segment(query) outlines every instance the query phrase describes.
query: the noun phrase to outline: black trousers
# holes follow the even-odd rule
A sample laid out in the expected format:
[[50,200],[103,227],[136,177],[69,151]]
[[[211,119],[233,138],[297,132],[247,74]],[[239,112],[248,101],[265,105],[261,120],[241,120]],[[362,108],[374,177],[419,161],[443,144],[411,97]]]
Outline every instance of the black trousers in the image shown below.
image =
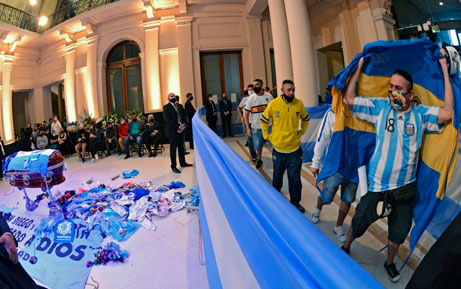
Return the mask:
[[152,152],[151,145],[154,145],[154,151],[156,151],[157,150],[160,143],[160,135],[156,134],[158,135],[152,136],[146,136],[145,138],[145,142],[148,152],[150,153]]
[[209,122],[208,120],[208,125],[210,128],[211,129],[216,133],[217,133],[217,127],[216,129],[217,121],[215,120],[210,120]]
[[227,135],[232,136],[231,121],[231,116],[229,115],[230,116],[221,115],[222,122],[223,136],[226,137]]
[[175,168],[177,166],[176,157],[176,151],[178,151],[178,155],[180,164],[181,166],[185,164],[186,163],[185,158],[183,140],[183,134],[175,133],[175,135],[171,137],[170,138],[170,150],[171,168]]
[[4,158],[2,154],[1,156],[1,150],[0,153],[0,178],[3,178],[3,166],[2,162]]
[[185,132],[185,137],[186,141],[189,141],[189,145],[190,149],[194,149],[193,132],[192,126],[192,122],[190,122],[187,126]]

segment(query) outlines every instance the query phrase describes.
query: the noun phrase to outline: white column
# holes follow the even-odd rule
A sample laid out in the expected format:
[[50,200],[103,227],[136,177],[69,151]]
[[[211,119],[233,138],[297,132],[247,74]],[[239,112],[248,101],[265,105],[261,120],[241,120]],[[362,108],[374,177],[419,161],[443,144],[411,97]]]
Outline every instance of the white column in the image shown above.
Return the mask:
[[88,110],[89,114],[97,118],[99,117],[99,110],[97,98],[98,94],[97,85],[98,85],[97,80],[97,45],[99,37],[98,35],[93,35],[87,39],[87,62],[86,85],[86,89]]
[[175,19],[177,30],[178,57],[179,63],[180,91],[180,98],[182,103],[185,103],[187,93],[194,93],[195,88],[194,81],[193,65],[192,46],[192,34],[191,30],[193,17],[179,17]]
[[68,123],[77,121],[77,115],[75,93],[75,66],[76,48],[76,44],[73,44],[66,47],[66,53],[65,57],[66,65],[66,73],[64,81],[65,93],[65,100],[67,116],[67,121]]
[[293,79],[293,75],[292,60],[288,29],[285,7],[283,0],[268,0],[273,40],[276,75],[278,92],[279,94],[284,79]]
[[287,16],[293,68],[293,73],[296,90],[296,96],[303,101],[305,106],[314,106],[318,104],[318,90],[317,85],[318,85],[315,60],[315,52],[312,39],[312,35],[310,23],[307,6],[305,0],[285,0],[286,16]]
[[98,86],[99,97],[97,97],[98,104],[99,110],[100,115],[105,115],[108,110],[107,100],[106,77],[106,63],[104,62],[99,62],[97,65],[97,81],[99,85]]
[[160,23],[161,22],[157,21],[144,22],[145,40],[145,64],[147,92],[148,106],[149,111],[158,110],[162,108],[161,102],[160,85],[159,53],[158,46],[159,48],[159,31]]
[[264,53],[260,53],[264,51],[264,42],[262,34],[261,20],[261,16],[247,16],[247,25],[249,41],[249,47],[252,76],[251,75],[252,80],[258,78],[263,80],[267,86],[267,82],[264,63]]
[[12,62],[15,57],[8,55],[4,55],[2,80],[2,106],[3,126],[4,140],[5,144],[14,142],[14,127],[13,118],[12,97],[12,93],[10,84],[11,80],[11,76]]

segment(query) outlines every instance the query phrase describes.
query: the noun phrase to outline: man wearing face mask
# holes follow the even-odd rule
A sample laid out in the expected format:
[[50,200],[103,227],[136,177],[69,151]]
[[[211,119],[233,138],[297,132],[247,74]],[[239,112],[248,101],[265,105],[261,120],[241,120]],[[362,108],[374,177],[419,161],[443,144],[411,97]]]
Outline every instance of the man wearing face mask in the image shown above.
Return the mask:
[[55,115],[53,118],[52,122],[51,123],[51,131],[53,131],[54,130],[57,135],[59,135],[62,129],[62,126],[59,120],[58,121],[58,117]]
[[221,112],[221,116],[223,131],[223,135],[224,139],[228,133],[230,137],[233,137],[232,130],[231,131],[232,110],[232,103],[228,98],[227,93],[223,93],[222,95],[222,99],[219,103],[220,110]]
[[[260,124],[264,139],[271,141],[274,149],[272,150],[273,170],[273,185],[279,192],[283,185],[283,174],[287,171],[289,185],[290,201],[302,214],[306,210],[300,205],[302,184],[301,181],[301,172],[303,153],[301,146],[301,138],[307,130],[309,120],[309,116],[304,106],[303,102],[295,97],[295,87],[293,81],[289,80],[284,80],[282,84],[282,96],[277,98],[270,102],[260,118]],[[272,119],[272,133],[269,134],[269,124]],[[301,122],[301,130],[298,129]]]
[[176,151],[178,151],[178,155],[181,167],[189,167],[193,165],[186,163],[184,151],[183,138],[183,134],[186,127],[187,116],[186,115],[183,106],[177,102],[176,98],[174,93],[169,93],[168,96],[169,103],[163,106],[163,116],[166,124],[165,131],[165,136],[169,139],[170,143],[170,150],[171,168],[173,172],[178,173],[182,173],[177,168],[176,155]]
[[[445,91],[443,107],[419,105],[410,103],[414,97],[412,76],[407,72],[399,69],[394,72],[390,80],[388,98],[361,97],[357,96],[356,89],[359,76],[364,60],[360,59],[357,69],[351,78],[346,89],[344,104],[353,105],[353,114],[357,117],[374,125],[376,130],[376,148],[370,160],[368,174],[368,191],[358,205],[349,230],[346,241],[342,248],[348,254],[353,240],[363,235],[369,226],[379,218],[388,217],[388,255],[384,266],[391,281],[396,282],[400,279],[400,275],[395,266],[394,259],[399,247],[405,240],[412,226],[413,201],[417,192],[416,177],[420,148],[426,133],[440,133],[443,129],[445,124],[451,122],[453,111],[453,92],[449,77],[446,59],[442,57],[439,61],[443,72]],[[445,51],[441,49],[441,54],[446,55]],[[380,209],[382,205],[386,210]]]
[[142,149],[143,137],[144,125],[143,121],[137,119],[137,115],[138,114],[134,113],[131,116],[131,121],[128,125],[127,136],[129,136],[125,139],[124,144],[126,152],[126,155],[124,159],[130,158],[130,154],[129,147],[131,143],[136,142],[138,146],[138,156],[142,158]]
[[124,142],[128,137],[127,132],[128,134],[128,124],[123,116],[122,118],[121,116],[119,126],[117,127],[118,135],[118,146],[119,144],[118,151],[118,152],[120,156],[123,148],[124,150]]
[[256,168],[259,169],[262,167],[262,150],[264,142],[263,134],[261,128],[260,122],[260,118],[269,103],[273,99],[272,95],[265,93],[263,86],[263,81],[260,79],[255,79],[253,84],[254,86],[254,93],[250,95],[245,105],[244,111],[244,115],[245,121],[247,128],[247,134],[249,138],[252,138],[255,150],[257,154]]
[[216,128],[217,116],[217,112],[216,105],[212,99],[212,95],[210,94],[208,94],[208,100],[205,104],[206,112],[206,119],[211,130],[212,129],[216,134],[217,132]]
[[195,116],[196,110],[192,104],[193,98],[193,97],[192,93],[187,93],[186,96],[187,100],[185,104],[185,110],[187,117],[187,124],[186,128],[185,133],[186,140],[188,140],[190,149],[194,149],[193,133],[192,126],[192,121],[194,114]]

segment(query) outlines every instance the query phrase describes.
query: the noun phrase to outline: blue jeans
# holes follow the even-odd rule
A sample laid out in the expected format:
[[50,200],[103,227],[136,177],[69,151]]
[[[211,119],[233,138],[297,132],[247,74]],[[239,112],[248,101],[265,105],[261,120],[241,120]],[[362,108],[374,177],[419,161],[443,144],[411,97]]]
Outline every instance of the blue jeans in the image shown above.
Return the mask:
[[129,137],[125,139],[124,144],[127,156],[130,156],[130,152],[129,148],[130,144],[136,142],[138,146],[138,154],[141,155],[143,139],[141,135],[140,137],[139,135],[137,136],[133,136],[134,140],[131,140]]
[[254,147],[254,150],[257,151],[262,150],[264,144],[264,140],[262,132],[262,129],[252,129],[252,135]]
[[354,202],[356,197],[356,193],[358,185],[357,183],[351,182],[340,174],[336,172],[336,174],[328,178],[323,181],[323,196],[321,197],[322,203],[327,204],[332,202],[340,185],[341,185],[341,200],[346,203],[350,204]]
[[301,148],[300,148],[294,152],[288,153],[279,153],[274,148],[272,152],[273,168],[273,180],[272,184],[274,188],[280,191],[283,185],[283,176],[286,170],[289,184],[290,202],[295,205],[299,204],[301,197],[301,191],[302,187],[300,174],[301,170],[303,156],[303,152]]
[[[253,137],[247,137],[249,152],[250,150],[251,159],[253,160],[257,159],[257,154],[254,148],[254,146]],[[245,132],[246,130],[246,126],[244,126],[245,128]],[[251,124],[250,126],[250,131],[251,129]]]

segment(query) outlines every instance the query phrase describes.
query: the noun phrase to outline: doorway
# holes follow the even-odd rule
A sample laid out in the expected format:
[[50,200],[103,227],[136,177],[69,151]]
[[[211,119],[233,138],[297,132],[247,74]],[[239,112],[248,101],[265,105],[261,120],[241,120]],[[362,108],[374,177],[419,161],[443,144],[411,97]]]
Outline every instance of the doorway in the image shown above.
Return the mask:
[[17,139],[22,136],[21,129],[25,128],[27,123],[29,122],[29,115],[28,111],[29,101],[29,91],[22,91],[20,92],[12,92],[13,116],[13,122],[15,137]]
[[227,51],[225,52],[201,52],[201,59],[202,91],[203,104],[208,101],[208,94],[211,94],[216,102],[220,101],[222,97],[222,93],[226,92],[229,98],[233,102],[238,102],[241,100],[243,93],[243,88],[242,55],[240,51]]
[[[338,42],[331,45],[322,48],[317,51],[317,55],[319,76],[320,92],[324,93],[323,89],[327,87],[330,80],[342,70],[344,69],[344,62],[343,51],[341,42]],[[323,101],[325,96],[326,95],[322,95]]]

